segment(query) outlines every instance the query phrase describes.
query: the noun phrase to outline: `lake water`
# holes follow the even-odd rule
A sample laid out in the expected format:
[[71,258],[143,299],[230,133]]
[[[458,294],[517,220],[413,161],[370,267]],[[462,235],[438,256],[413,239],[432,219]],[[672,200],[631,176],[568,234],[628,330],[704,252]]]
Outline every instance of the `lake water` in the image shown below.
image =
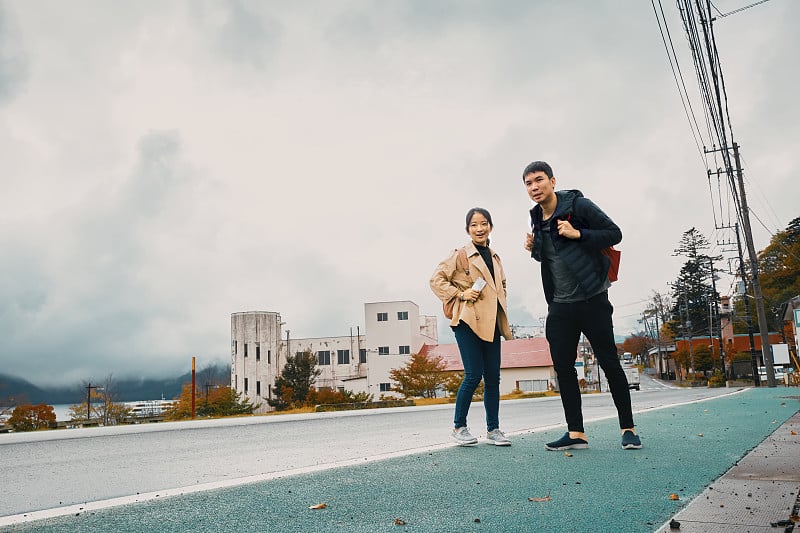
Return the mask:
[[52,406],[56,415],[56,421],[69,421],[70,419],[69,413],[70,409],[73,404],[57,404]]

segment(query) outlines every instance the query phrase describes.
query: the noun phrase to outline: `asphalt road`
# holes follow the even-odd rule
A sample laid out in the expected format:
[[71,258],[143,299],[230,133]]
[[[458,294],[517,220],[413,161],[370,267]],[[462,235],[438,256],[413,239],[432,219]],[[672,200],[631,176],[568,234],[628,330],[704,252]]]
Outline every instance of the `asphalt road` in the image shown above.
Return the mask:
[[[71,505],[105,501],[112,506],[171,494],[210,490],[295,474],[327,470],[334,467],[408,455],[452,446],[448,438],[452,417],[453,405],[432,406],[298,415],[259,416],[216,420],[175,422],[133,426],[78,429],[0,435],[0,469],[3,479],[0,501],[0,524],[28,512],[48,510],[48,517],[67,513]],[[512,436],[553,429],[564,425],[559,397],[506,401],[501,402],[501,428]],[[648,411],[731,393],[731,389],[693,389],[667,388],[643,375],[641,391],[632,391],[634,411]],[[584,395],[584,413],[587,422],[616,417],[609,393]],[[483,405],[474,402],[468,421],[475,435],[485,434]]]

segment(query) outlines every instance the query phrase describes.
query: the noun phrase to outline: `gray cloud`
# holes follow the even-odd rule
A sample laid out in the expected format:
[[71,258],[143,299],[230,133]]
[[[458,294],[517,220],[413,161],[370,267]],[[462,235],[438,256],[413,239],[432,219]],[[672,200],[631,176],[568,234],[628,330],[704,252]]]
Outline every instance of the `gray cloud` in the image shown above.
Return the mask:
[[265,69],[274,57],[283,32],[282,25],[270,16],[271,8],[266,4],[259,2],[249,2],[242,0],[233,0],[225,3],[213,2],[191,3],[190,8],[203,31],[208,36],[215,47],[226,59],[258,69]]
[[28,62],[16,26],[12,17],[5,8],[4,4],[0,4],[0,104],[14,97],[23,87],[28,75]]
[[[227,361],[230,313],[247,310],[279,311],[294,337],[344,335],[363,322],[363,302],[399,299],[416,301],[424,314],[440,315],[441,306],[427,286],[435,263],[466,240],[463,216],[475,204],[490,209],[496,226],[491,241],[505,262],[513,323],[534,326],[546,312],[537,267],[520,248],[530,205],[521,182],[521,168],[535,158],[552,162],[561,187],[578,188],[609,212],[624,230],[622,278],[612,289],[618,333],[631,332],[652,289],[664,291],[681,264],[671,253],[689,226],[713,235],[705,170],[693,142],[649,4],[635,5],[622,14],[617,2],[574,3],[562,2],[350,2],[268,3],[239,1],[230,3],[136,4],[125,8],[49,7],[69,24],[54,24],[29,3],[6,3],[0,15],[0,43],[26,43],[0,55],[20,61],[7,94],[0,129],[0,186],[0,247],[5,250],[0,275],[0,369],[37,382],[75,382],[88,377],[156,375],[185,370],[190,356]],[[786,67],[800,43],[789,23],[800,9],[794,3],[770,3],[719,22],[732,111],[753,184],[783,225],[796,216],[794,162],[800,120],[793,91],[798,73]],[[670,14],[673,33],[686,56],[677,13]],[[439,323],[443,342],[450,341],[447,325]]]

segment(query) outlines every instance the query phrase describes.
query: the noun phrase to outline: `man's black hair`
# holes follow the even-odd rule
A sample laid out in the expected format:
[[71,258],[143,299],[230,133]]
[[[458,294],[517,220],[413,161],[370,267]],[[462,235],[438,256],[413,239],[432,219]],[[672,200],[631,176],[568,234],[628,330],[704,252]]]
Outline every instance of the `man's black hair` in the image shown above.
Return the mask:
[[544,172],[548,178],[553,178],[553,173],[552,169],[549,164],[543,161],[534,161],[525,167],[522,176],[524,182],[524,177],[531,173],[538,172]]

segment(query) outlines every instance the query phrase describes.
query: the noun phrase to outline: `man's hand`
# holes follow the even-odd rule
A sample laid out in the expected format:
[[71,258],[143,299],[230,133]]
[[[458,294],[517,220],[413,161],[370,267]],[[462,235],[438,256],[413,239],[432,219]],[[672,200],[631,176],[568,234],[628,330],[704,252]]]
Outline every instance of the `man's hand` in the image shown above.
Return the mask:
[[559,235],[569,239],[580,239],[581,235],[580,231],[574,228],[569,221],[565,220],[558,220],[558,233]]
[[525,241],[524,245],[524,249],[530,252],[532,251],[533,239],[533,235],[530,233],[526,233]]

